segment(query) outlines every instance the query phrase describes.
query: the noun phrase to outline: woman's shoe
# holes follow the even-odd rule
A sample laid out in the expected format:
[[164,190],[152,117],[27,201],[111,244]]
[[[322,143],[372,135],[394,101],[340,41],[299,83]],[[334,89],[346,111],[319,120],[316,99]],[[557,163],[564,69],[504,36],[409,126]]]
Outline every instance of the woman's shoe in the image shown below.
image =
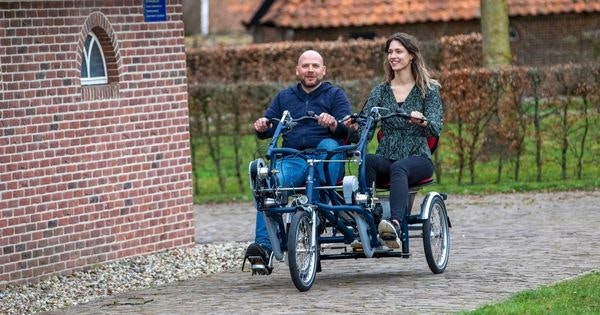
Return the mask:
[[362,243],[358,240],[354,240],[350,245],[354,252],[356,252],[360,253],[364,252],[364,249]]
[[401,232],[400,224],[395,220],[391,221],[383,219],[378,226],[379,237],[384,241],[386,246],[390,248],[400,248],[401,242],[399,236]]

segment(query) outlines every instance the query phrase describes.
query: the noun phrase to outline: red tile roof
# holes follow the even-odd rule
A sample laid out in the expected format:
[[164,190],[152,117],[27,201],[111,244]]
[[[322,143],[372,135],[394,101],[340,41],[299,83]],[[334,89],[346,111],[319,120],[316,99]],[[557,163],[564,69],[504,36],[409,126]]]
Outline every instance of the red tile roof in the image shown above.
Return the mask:
[[[293,28],[312,28],[399,24],[405,24],[423,22],[431,22],[478,19],[480,15],[480,0],[275,0],[268,12],[260,20],[260,24],[271,23],[277,26]],[[567,13],[600,12],[600,0],[507,0],[509,7],[509,16],[525,16]]]

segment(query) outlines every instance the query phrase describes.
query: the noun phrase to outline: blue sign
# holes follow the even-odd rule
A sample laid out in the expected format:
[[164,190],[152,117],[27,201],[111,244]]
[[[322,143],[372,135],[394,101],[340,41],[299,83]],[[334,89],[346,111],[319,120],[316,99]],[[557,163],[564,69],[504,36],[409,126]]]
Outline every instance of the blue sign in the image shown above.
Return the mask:
[[158,22],[167,21],[166,6],[166,0],[144,0],[143,4],[144,8],[144,22]]

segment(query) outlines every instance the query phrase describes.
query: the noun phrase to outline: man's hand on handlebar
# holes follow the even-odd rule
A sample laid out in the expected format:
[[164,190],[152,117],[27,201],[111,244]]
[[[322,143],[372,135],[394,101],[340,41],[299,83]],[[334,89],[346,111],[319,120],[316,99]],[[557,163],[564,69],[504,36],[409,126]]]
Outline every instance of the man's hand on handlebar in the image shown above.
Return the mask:
[[337,126],[337,122],[336,118],[331,115],[324,112],[317,116],[317,121],[319,125],[331,129],[329,130],[333,132],[336,130]]
[[270,120],[264,117],[260,117],[262,118],[257,119],[254,124],[254,128],[257,132],[261,133],[266,131],[270,128],[272,124],[271,124]]

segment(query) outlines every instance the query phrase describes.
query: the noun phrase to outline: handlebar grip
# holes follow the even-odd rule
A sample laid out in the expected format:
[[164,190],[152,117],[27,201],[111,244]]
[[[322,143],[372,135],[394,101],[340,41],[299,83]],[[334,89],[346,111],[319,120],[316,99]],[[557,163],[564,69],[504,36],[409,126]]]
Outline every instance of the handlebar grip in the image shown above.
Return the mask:
[[421,118],[413,117],[409,114],[403,111],[399,111],[394,113],[382,116],[381,118],[382,120],[396,116],[399,116],[403,118],[408,120],[413,119],[413,118],[422,121],[420,122],[424,122],[428,120],[425,118]]
[[409,114],[405,112],[399,112],[401,113],[401,117],[408,119],[413,119],[413,118],[422,121],[420,122],[424,122],[428,120],[427,119],[423,117],[424,118],[420,118],[414,117]]
[[353,123],[354,123],[358,122],[359,118],[366,118],[357,113],[355,113],[341,119],[337,120],[338,123],[343,123],[348,120],[349,120]]

